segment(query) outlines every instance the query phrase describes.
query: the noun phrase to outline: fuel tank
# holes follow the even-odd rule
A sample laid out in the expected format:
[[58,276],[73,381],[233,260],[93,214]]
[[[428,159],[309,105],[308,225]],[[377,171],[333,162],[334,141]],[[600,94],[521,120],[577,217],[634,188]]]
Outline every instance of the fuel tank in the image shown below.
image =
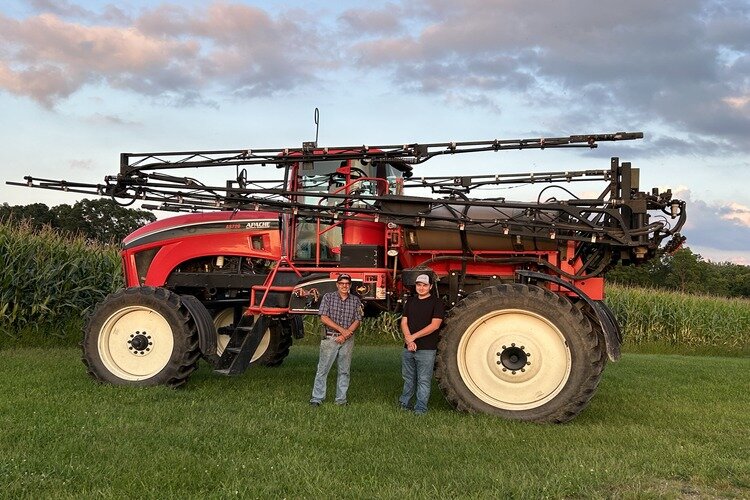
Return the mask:
[[[499,208],[484,206],[469,206],[436,204],[430,199],[413,197],[401,199],[395,197],[381,201],[381,207],[384,213],[396,213],[404,217],[398,222],[404,230],[405,242],[407,247],[412,250],[462,250],[465,246],[474,251],[555,251],[558,247],[557,241],[549,237],[532,237],[504,234],[500,225],[485,227],[477,225],[468,225],[463,232],[456,226],[457,214],[476,220],[511,220],[522,223],[536,221],[551,223],[559,221],[558,211],[535,210],[532,216],[526,210],[515,208]],[[438,217],[426,221],[423,226],[419,220],[425,216]]]

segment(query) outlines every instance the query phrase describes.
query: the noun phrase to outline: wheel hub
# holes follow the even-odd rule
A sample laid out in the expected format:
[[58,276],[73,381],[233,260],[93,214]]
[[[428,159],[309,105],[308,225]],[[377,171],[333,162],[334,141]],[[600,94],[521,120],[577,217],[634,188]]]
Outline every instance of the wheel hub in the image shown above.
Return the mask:
[[135,355],[144,355],[151,350],[152,343],[151,336],[144,332],[136,331],[135,334],[131,334],[130,338],[127,342],[129,345],[128,349]]
[[513,342],[510,346],[502,345],[502,351],[497,353],[499,359],[497,363],[503,366],[503,371],[510,370],[515,374],[516,371],[520,371],[524,372],[526,366],[532,364],[528,360],[530,353],[525,351],[525,346],[518,347]]

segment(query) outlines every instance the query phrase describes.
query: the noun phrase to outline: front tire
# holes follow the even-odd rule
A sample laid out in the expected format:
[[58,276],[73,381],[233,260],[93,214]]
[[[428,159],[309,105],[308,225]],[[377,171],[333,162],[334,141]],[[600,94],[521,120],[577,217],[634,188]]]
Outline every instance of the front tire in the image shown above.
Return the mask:
[[95,309],[84,327],[83,361],[92,377],[99,381],[119,385],[131,385],[142,386],[165,385],[175,388],[185,384],[191,373],[196,369],[200,355],[196,324],[177,295],[163,288],[145,287],[135,287],[118,291],[108,296]]
[[571,420],[586,406],[596,390],[605,362],[603,345],[588,320],[568,299],[536,286],[513,284],[483,289],[465,298],[450,311],[438,350],[436,377],[447,400],[459,410],[492,414],[512,419],[539,422],[565,422]]

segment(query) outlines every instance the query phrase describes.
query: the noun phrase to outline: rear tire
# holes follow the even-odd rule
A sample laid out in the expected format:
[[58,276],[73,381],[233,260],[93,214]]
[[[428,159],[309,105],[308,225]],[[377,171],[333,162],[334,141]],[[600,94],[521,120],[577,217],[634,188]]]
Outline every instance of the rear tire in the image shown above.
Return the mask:
[[178,387],[186,383],[189,376],[196,368],[200,355],[196,325],[186,308],[182,304],[179,296],[163,288],[145,287],[135,287],[118,291],[108,296],[95,309],[84,327],[83,360],[88,369],[88,373],[98,381],[119,385],[153,386],[163,385]]
[[[250,363],[262,366],[276,367],[280,365],[288,354],[292,343],[292,338],[290,334],[284,330],[278,322],[272,320],[252,358]],[[220,327],[232,325],[234,321],[234,308],[226,308],[217,312],[214,316],[214,324],[218,331]],[[220,357],[228,345],[230,337],[227,335],[221,335],[217,334],[217,356]]]
[[575,417],[588,403],[595,392],[605,364],[604,346],[588,320],[568,299],[536,286],[515,284],[486,288],[470,295],[456,305],[449,313],[438,349],[436,377],[447,400],[459,410],[492,414],[511,419],[539,422],[566,422]]

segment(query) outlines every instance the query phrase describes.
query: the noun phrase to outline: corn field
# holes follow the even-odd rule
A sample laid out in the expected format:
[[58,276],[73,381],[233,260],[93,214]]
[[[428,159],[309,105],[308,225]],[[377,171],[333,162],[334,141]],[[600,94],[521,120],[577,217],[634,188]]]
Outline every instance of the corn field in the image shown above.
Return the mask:
[[[120,258],[117,247],[88,242],[82,238],[69,238],[51,229],[35,230],[21,223],[0,222],[0,337],[18,338],[23,332],[34,331],[43,335],[63,338],[62,325],[75,325],[79,328],[86,313],[109,293],[122,286]],[[607,286],[607,301],[621,324],[626,344],[655,343],[700,347],[714,347],[732,350],[747,350],[750,346],[750,301],[617,286]],[[400,342],[399,315],[383,314],[375,318],[366,318],[357,334],[361,339],[376,342]],[[317,317],[305,317],[305,330],[311,339],[316,339],[322,327]]]
[[[373,318],[364,318],[360,327],[355,334],[359,340],[372,343],[401,342],[402,336],[399,325],[400,315],[389,313],[383,313],[378,316]],[[315,340],[322,331],[322,324],[317,316],[306,316],[304,319],[305,334]]]
[[718,347],[732,349],[748,349],[750,345],[750,300],[746,299],[705,296],[647,289],[616,286],[608,286],[606,302],[614,312],[622,328],[626,343],[662,343],[695,347]]
[[16,337],[23,330],[44,330],[45,334],[55,336],[65,336],[58,327],[72,317],[80,318],[109,293],[122,286],[120,258],[116,247],[88,242],[84,239],[68,237],[53,229],[34,230],[27,223],[0,223],[0,328],[4,336]]

